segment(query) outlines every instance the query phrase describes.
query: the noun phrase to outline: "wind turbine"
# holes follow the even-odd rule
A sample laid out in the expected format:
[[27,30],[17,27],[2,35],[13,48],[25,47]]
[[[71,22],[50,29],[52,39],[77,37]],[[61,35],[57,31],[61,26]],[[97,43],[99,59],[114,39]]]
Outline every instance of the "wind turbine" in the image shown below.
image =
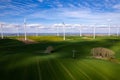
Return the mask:
[[93,39],[97,38],[96,37],[96,27],[97,26],[93,25]]
[[5,38],[4,37],[3,30],[3,25],[5,24],[0,24],[1,30],[1,39]]
[[27,40],[27,36],[26,27],[26,19],[24,17],[24,40],[26,41]]
[[66,37],[65,32],[65,25],[63,21],[63,40],[67,39],[66,38],[65,35]]

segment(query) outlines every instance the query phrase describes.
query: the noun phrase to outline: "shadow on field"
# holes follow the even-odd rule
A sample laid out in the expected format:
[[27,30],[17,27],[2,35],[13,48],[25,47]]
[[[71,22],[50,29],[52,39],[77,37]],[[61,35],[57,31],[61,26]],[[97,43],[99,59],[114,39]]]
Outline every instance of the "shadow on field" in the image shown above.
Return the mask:
[[[76,52],[75,56],[76,56],[77,59],[81,59],[86,58],[86,57],[91,55],[90,52],[92,48],[97,47],[103,47],[111,49],[117,53],[119,53],[120,47],[119,49],[120,40],[118,39],[106,39],[102,40],[88,41],[78,41],[74,42],[70,41],[58,41],[60,42],[54,41],[55,42],[49,41],[40,41],[39,43],[33,44],[24,44],[24,43],[17,40],[11,39],[4,39],[0,40],[0,73],[1,77],[0,79],[4,80],[8,80],[8,77],[12,80],[17,80],[15,79],[22,80],[26,80],[21,78],[22,75],[24,79],[24,74],[27,80],[38,80],[38,77],[36,77],[38,74],[37,63],[38,65],[37,61],[41,61],[42,63],[39,63],[42,65],[40,66],[43,73],[45,75],[44,78],[46,78],[46,74],[49,74],[53,79],[54,75],[53,77],[51,73],[52,71],[52,69],[50,69],[51,71],[49,71],[49,67],[51,64],[56,66],[60,66],[56,63],[61,62],[56,60],[58,59],[63,59],[63,63],[65,58],[67,60],[69,61],[65,63],[67,63],[71,61],[71,60],[74,61],[72,58],[73,54],[72,50],[75,50]],[[54,52],[50,54],[45,54],[43,53],[47,46],[53,46],[54,50]],[[56,67],[53,67],[57,70],[60,70]],[[50,60],[54,60],[50,62],[49,62]],[[49,72],[49,73],[47,72],[48,70]],[[68,60],[71,59],[70,61]],[[70,70],[72,70],[71,68]],[[61,69],[60,71],[62,71]],[[7,77],[5,77],[6,75]],[[43,62],[42,61],[43,59]],[[32,65],[33,64],[35,65]],[[30,75],[27,75],[28,74]]]
[[51,54],[54,55],[58,55],[59,58],[72,58],[73,53],[72,50],[73,50],[77,51],[75,53],[78,59],[79,58],[83,58],[90,55],[90,52],[92,48],[97,47],[101,47],[110,48],[110,49],[114,46],[120,42],[120,40],[116,39],[106,39],[99,41],[100,40],[96,41],[78,41],[74,42],[66,41],[58,41],[60,42],[54,41],[56,42],[49,41],[45,40],[47,41],[42,41],[38,43],[34,44],[25,44],[17,40],[9,39],[2,39],[4,40],[0,40],[0,52],[1,50],[0,56],[15,54],[28,55],[33,55],[37,56],[36,55],[40,56],[44,55],[43,53],[46,48],[46,47],[51,46],[53,46],[54,50],[55,51]]

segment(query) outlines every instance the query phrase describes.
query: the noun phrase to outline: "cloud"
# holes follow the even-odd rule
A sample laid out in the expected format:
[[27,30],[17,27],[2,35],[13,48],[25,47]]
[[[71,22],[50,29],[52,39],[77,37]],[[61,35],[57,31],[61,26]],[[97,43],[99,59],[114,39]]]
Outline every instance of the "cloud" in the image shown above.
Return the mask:
[[38,0],[39,2],[43,2],[43,0]]
[[15,15],[20,16],[24,16],[25,13],[29,13],[30,11],[30,13],[34,11],[34,7],[35,9],[38,5],[33,3],[29,3],[25,4],[26,3],[12,2],[16,5],[14,5],[11,3],[1,4],[0,10],[2,11],[2,14],[0,14],[1,18],[3,16],[17,16]]
[[60,8],[63,7],[63,4],[61,3],[57,0],[58,1],[54,1],[54,5]]
[[0,0],[0,2],[11,2],[13,0]]
[[101,23],[105,22],[103,23],[108,23],[107,20],[107,19],[111,19],[113,23],[116,22],[114,23],[118,23],[118,21],[120,18],[120,13],[118,12],[93,12],[89,9],[82,9],[74,8],[76,9],[62,8],[58,8],[54,9],[50,9],[38,12],[36,12],[27,16],[28,17],[32,19],[32,18],[36,19],[40,19],[52,21],[54,20],[57,21],[57,20],[62,22],[62,20],[68,22],[74,22],[74,24],[77,20],[77,22],[81,22],[82,24],[82,22],[87,23]]
[[117,4],[113,6],[113,8],[118,9],[120,9],[120,4]]
[[70,8],[76,8],[76,6],[75,5],[70,3],[71,4],[68,4]]

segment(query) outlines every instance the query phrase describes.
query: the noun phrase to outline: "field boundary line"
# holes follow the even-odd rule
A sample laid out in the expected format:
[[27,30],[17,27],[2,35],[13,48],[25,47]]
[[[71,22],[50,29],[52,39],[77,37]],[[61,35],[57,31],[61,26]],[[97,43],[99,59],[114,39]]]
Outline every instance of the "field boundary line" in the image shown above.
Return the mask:
[[59,63],[68,74],[72,79],[72,80],[76,80],[69,70],[60,62]]
[[41,72],[39,71],[41,71],[40,68],[39,60],[36,58],[37,66],[38,72],[39,80],[42,80]]

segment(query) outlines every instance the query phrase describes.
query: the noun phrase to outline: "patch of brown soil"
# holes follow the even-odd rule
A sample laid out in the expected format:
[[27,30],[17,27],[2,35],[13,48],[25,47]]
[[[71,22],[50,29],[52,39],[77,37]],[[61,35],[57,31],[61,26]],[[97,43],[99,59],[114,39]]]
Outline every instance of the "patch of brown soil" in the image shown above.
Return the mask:
[[17,40],[24,42],[26,44],[34,44],[38,42],[35,41],[30,39],[24,40],[24,38],[18,38]]

